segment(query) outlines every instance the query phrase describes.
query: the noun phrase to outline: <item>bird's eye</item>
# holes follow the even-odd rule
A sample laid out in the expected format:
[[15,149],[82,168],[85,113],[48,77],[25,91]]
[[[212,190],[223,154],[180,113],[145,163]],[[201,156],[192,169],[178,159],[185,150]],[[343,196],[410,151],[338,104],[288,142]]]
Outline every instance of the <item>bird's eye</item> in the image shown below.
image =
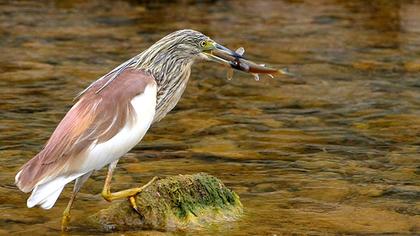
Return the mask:
[[208,43],[204,40],[200,42],[200,46],[203,47],[205,47],[207,44]]

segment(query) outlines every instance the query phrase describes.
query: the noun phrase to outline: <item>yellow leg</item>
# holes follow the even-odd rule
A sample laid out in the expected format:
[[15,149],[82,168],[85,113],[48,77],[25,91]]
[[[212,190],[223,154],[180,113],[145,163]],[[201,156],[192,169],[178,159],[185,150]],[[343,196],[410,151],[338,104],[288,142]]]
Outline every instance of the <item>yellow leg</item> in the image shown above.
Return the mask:
[[109,167],[105,182],[102,192],[102,196],[105,200],[110,202],[114,200],[124,198],[128,198],[130,203],[135,210],[138,211],[134,196],[153,183],[157,178],[158,177],[155,177],[146,184],[144,186],[135,188],[128,189],[117,192],[111,193],[111,183],[113,172],[116,166],[117,162],[116,160],[109,165]]
[[70,216],[71,216],[70,212],[77,194],[79,191],[84,182],[88,179],[92,172],[89,172],[76,179],[72,193],[71,197],[67,206],[63,212],[62,220],[61,223],[61,227],[62,231],[67,231],[70,220]]
[[75,198],[76,194],[73,192],[70,200],[67,206],[63,212],[63,214],[61,224],[61,230],[63,231],[67,231],[70,220],[70,216],[71,216],[70,212]]

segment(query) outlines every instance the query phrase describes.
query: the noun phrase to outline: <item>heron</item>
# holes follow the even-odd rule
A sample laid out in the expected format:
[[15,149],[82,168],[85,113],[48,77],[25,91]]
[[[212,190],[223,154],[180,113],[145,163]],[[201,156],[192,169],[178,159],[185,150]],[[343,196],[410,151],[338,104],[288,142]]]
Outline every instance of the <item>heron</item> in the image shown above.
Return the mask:
[[70,219],[70,213],[77,194],[84,183],[95,170],[99,170],[108,165],[108,170],[101,195],[107,201],[128,198],[133,208],[137,210],[134,196],[152,183],[156,177],[149,181],[146,185],[111,193],[111,179],[119,159],[140,142],[152,124],[160,121],[168,112],[172,110],[180,99],[185,89],[190,76],[192,64],[198,60],[216,61],[231,66],[241,59],[242,55],[219,44],[204,34],[190,29],[184,29],[173,32],[158,41],[144,51],[123,63],[92,83],[77,96],[75,103],[60,122],[41,151],[21,167],[15,178],[16,185],[23,192],[31,194],[27,201],[27,207],[39,206],[44,209],[49,209],[53,207],[64,188],[70,182],[75,181],[70,199],[62,215],[61,226],[62,230],[67,230]]

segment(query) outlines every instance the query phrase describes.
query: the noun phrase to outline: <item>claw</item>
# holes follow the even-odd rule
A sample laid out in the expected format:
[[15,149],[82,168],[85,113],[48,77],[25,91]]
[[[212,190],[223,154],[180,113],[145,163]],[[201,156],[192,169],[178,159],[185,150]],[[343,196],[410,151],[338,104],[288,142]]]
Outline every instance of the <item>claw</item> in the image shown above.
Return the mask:
[[133,209],[139,214],[141,214],[138,208],[135,198],[135,196],[130,196],[128,199]]
[[137,194],[138,194],[144,189],[151,185],[152,183],[158,179],[156,176],[146,184],[138,189],[137,193],[133,195],[129,196],[128,195],[128,199],[133,209],[139,214],[141,214],[137,205],[136,200],[135,198]]

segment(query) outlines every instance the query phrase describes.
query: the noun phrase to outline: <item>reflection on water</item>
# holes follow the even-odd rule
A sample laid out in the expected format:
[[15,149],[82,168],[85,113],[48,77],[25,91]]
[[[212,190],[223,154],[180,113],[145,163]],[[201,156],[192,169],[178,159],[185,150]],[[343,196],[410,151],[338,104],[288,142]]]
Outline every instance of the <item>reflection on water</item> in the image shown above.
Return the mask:
[[[420,233],[420,181],[419,174],[420,128],[420,1],[341,1],[337,0],[295,1],[196,1],[188,1],[143,4],[132,1],[103,2],[99,1],[62,1],[40,2],[36,1],[2,2],[0,9],[0,234],[19,233],[57,234],[62,211],[69,197],[69,186],[53,210],[27,209],[25,201],[28,195],[19,192],[13,184],[14,175],[21,165],[39,151],[59,121],[72,104],[73,97],[93,80],[102,75],[126,59],[136,54],[166,34],[180,28],[192,28],[202,31],[230,48],[245,47],[250,58],[279,67],[287,66],[301,77],[299,82],[271,79],[256,82],[248,75],[236,74],[233,81],[225,81],[225,70],[213,64],[201,63],[194,67],[189,86],[177,109],[151,130],[142,143],[122,160],[115,177],[114,189],[128,188],[137,182],[145,182],[155,175],[162,176],[205,171],[222,179],[240,195],[246,210],[245,216],[238,223],[202,232],[238,235],[253,234],[271,235],[287,232],[311,234],[336,233]],[[98,196],[104,180],[104,170],[93,176],[84,187],[73,212],[75,221],[109,205]],[[82,229],[74,229],[74,234],[88,234]],[[147,232],[154,235],[165,234],[160,232]]]

